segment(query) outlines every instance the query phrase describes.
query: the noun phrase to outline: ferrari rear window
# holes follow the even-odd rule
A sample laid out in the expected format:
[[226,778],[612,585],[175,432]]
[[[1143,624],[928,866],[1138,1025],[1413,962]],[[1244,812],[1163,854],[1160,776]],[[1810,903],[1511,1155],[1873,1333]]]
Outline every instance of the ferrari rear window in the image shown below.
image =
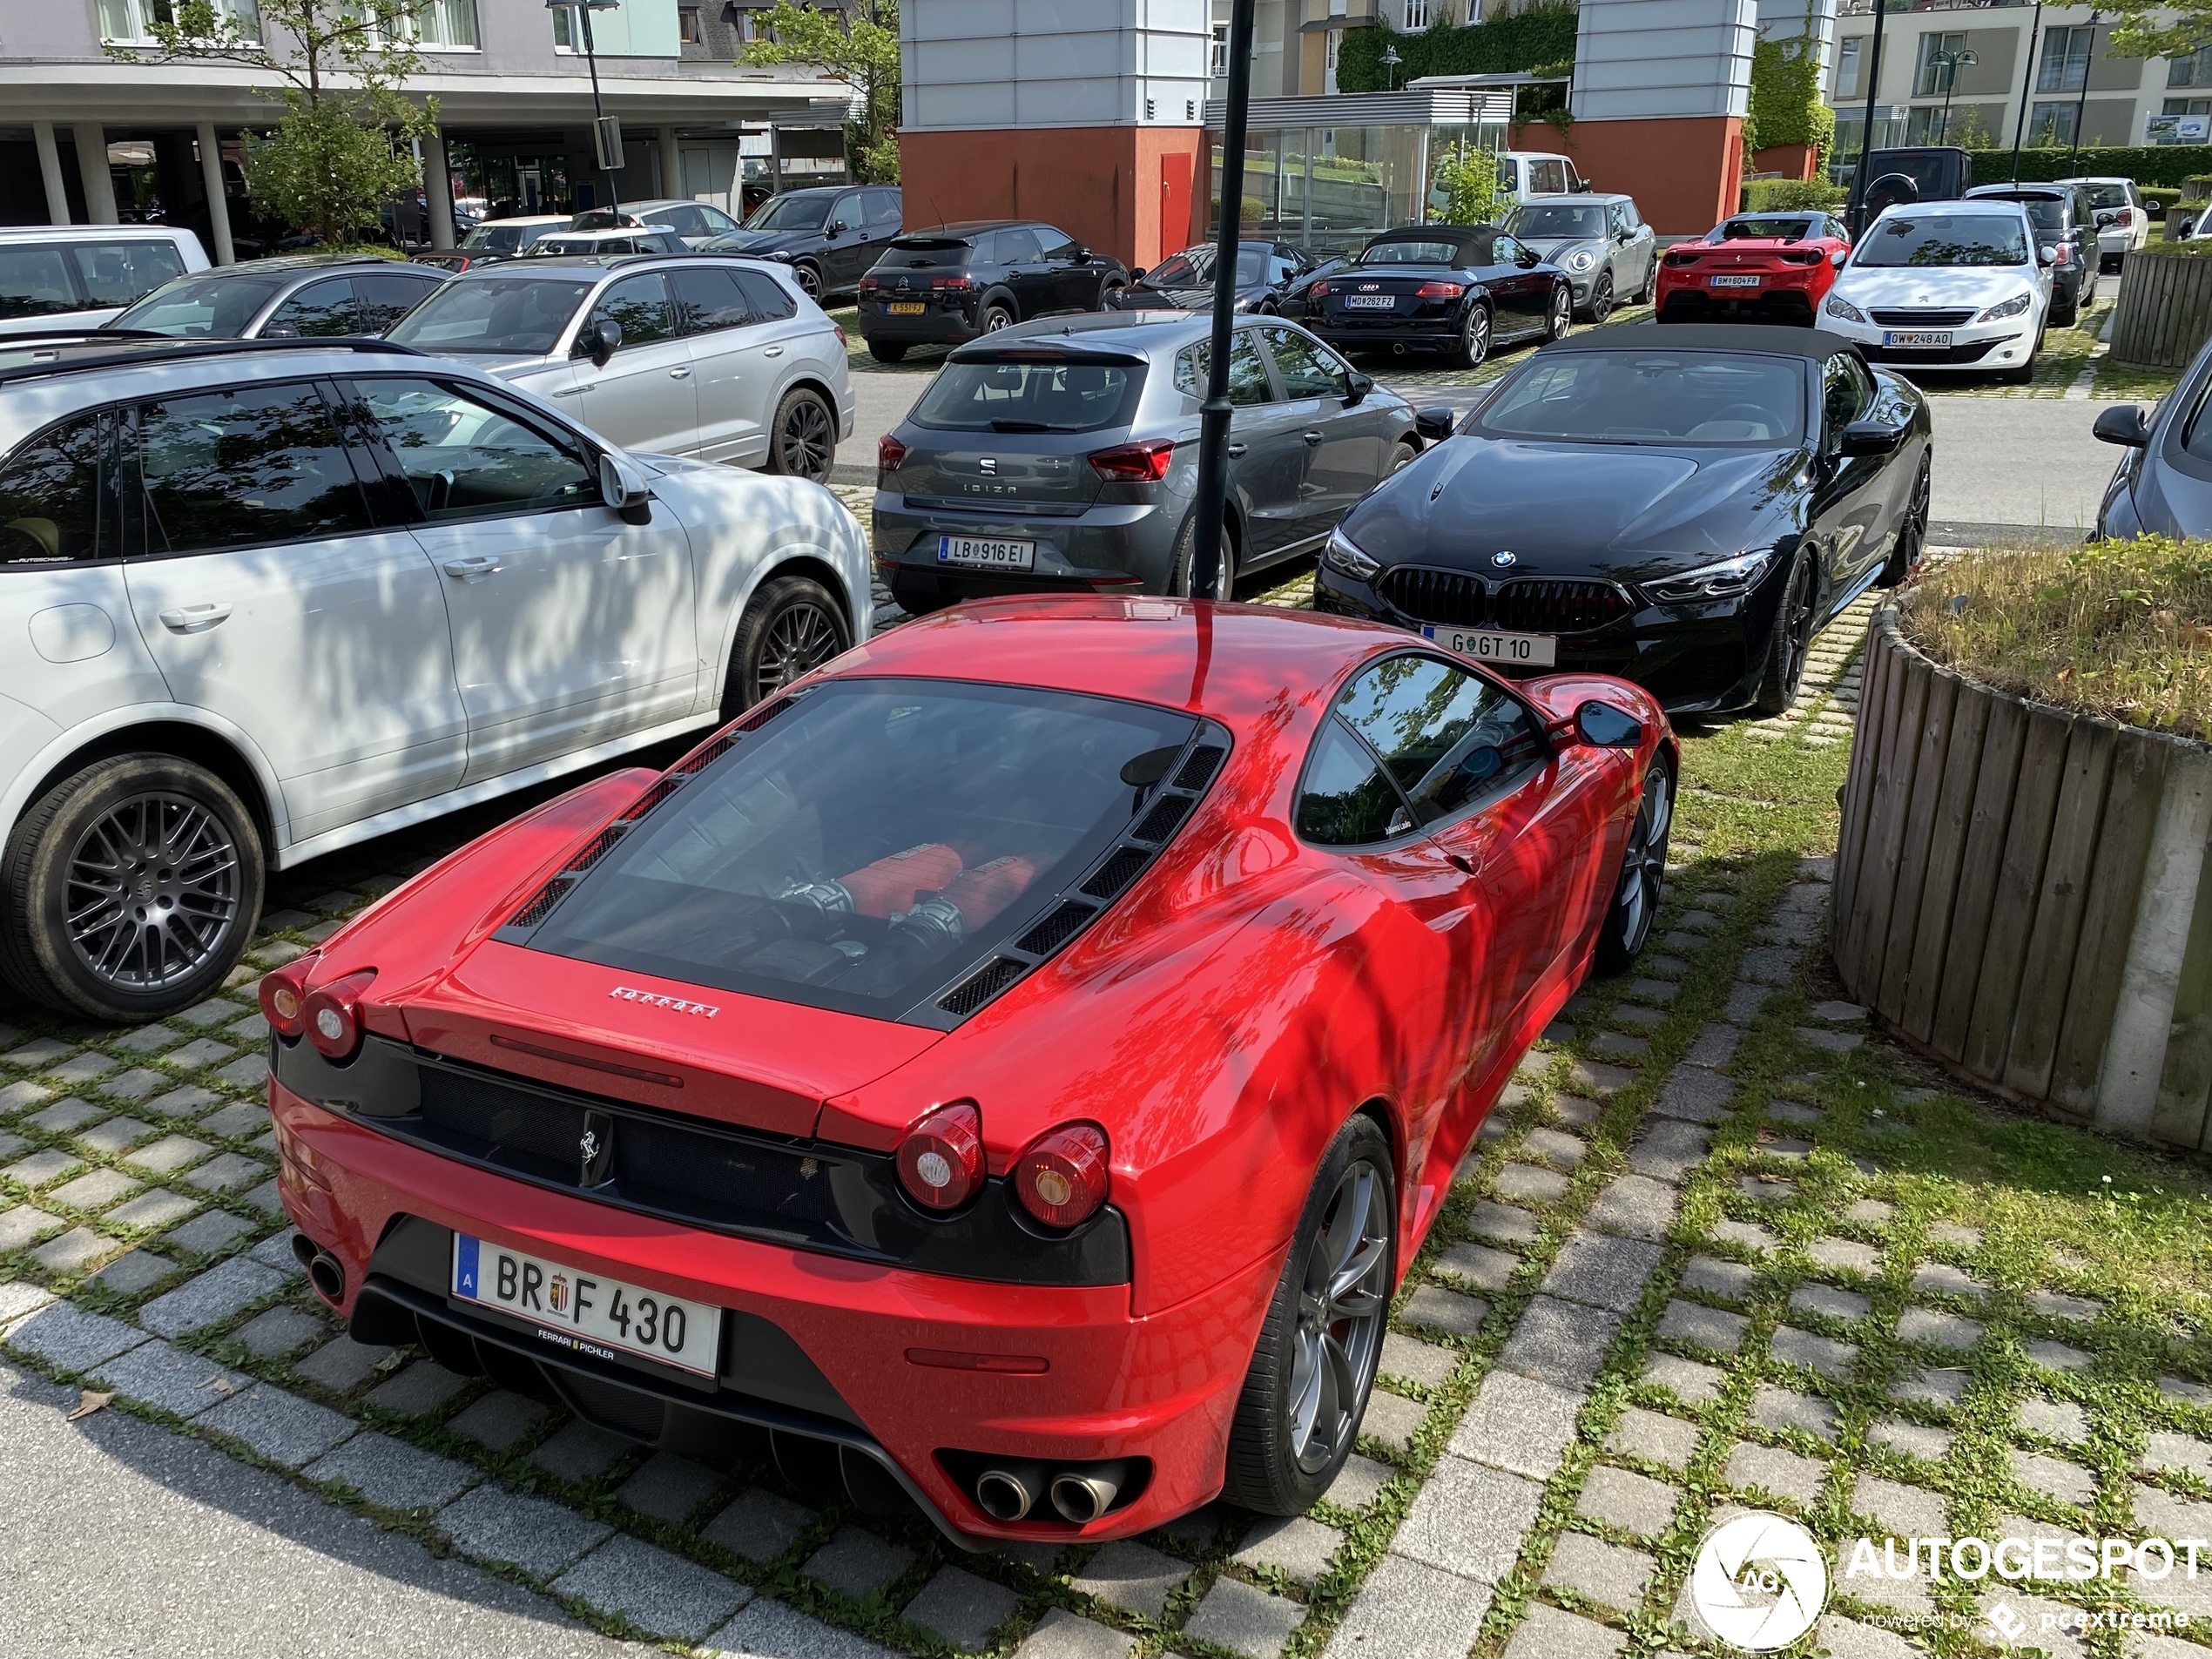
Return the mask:
[[593,867],[531,938],[531,948],[583,961],[796,1003],[893,1020],[923,1004],[1026,928],[1122,834],[1193,733],[1190,717],[1142,705],[1037,690],[926,680],[854,679],[826,684],[742,741],[651,812]]

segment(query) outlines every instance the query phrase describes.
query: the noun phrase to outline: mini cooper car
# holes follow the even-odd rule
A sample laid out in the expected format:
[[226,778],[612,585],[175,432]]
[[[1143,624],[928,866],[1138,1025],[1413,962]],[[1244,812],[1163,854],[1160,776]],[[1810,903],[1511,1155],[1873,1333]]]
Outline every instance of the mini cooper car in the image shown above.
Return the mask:
[[558,1392],[583,1418],[637,1441],[839,1472],[857,1505],[919,1504],[956,1541],[1076,1542],[1140,1534],[1221,1494],[1264,1513],[1295,1514],[1328,1490],[1353,1447],[1377,1370],[1391,1298],[1452,1190],[1456,1167],[1524,1049],[1591,969],[1622,970],[1645,943],[1663,867],[1677,753],[1663,716],[1635,687],[1579,674],[1511,686],[1472,663],[1393,630],[1293,611],[1156,598],[1068,596],[980,601],[898,628],[751,712],[664,772],[615,772],[505,826],[426,873],[264,982],[283,1193],[318,1289],[366,1343],[421,1342],[448,1367]]
[[1504,226],[1542,260],[1568,273],[1576,311],[1592,322],[1604,323],[1618,303],[1639,304],[1651,298],[1658,255],[1655,233],[1641,219],[1632,198],[1622,194],[1580,193],[1561,197],[1535,197],[1526,199],[1506,217]]
[[1822,300],[1849,254],[1851,243],[1841,220],[1822,212],[1790,212],[1737,214],[1725,220],[1703,239],[1678,243],[1668,250],[1659,264],[1656,314],[1663,322],[1739,320],[1811,325]]

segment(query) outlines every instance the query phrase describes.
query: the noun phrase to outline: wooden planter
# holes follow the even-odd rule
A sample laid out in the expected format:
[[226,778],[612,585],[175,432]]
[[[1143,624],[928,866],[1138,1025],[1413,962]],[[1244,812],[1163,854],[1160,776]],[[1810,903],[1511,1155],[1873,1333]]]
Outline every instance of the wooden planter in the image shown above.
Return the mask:
[[2110,356],[2116,361],[2157,368],[2185,368],[2212,331],[2212,257],[2180,254],[2153,243],[2127,257],[2127,280],[2122,284],[2110,334]]
[[1872,618],[1835,877],[1833,958],[1844,984],[1905,1036],[1979,1084],[2131,1136],[2188,1149],[2212,1148],[2212,747],[2069,712],[1993,691],[1932,663],[1900,637],[1892,608]]

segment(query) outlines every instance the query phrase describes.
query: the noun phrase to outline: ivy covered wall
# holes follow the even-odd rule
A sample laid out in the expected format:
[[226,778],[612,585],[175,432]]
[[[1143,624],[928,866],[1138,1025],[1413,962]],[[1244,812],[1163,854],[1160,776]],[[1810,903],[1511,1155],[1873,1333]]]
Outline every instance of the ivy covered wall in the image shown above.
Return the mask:
[[[1564,0],[1548,0],[1523,11],[1472,26],[1436,28],[1416,33],[1399,33],[1386,24],[1347,30],[1339,51],[1337,84],[1343,92],[1381,91],[1424,76],[1536,71],[1570,73],[1575,52],[1577,6]],[[1380,56],[1394,45],[1402,62],[1386,74]]]

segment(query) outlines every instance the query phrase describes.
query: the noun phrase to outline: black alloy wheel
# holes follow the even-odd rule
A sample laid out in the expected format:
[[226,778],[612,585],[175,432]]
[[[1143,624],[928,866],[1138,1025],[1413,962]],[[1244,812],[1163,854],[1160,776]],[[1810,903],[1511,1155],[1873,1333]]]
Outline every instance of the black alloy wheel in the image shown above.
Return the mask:
[[1924,552],[1930,512],[1932,454],[1924,454],[1907,508],[1899,524],[1894,543],[1877,580],[1877,585],[1889,589],[1901,585],[1919,565]]
[[1672,818],[1672,781],[1662,757],[1653,762],[1624,850],[1615,894],[1597,944],[1595,966],[1599,974],[1610,976],[1625,972],[1635,963],[1649,939],[1663,884]]
[[803,293],[819,304],[822,297],[822,280],[818,268],[811,264],[802,262],[793,265],[793,273]]
[[213,772],[165,755],[129,755],[97,762],[57,786],[24,814],[9,841],[0,886],[6,921],[0,935],[0,974],[32,1001],[104,1020],[143,1022],[210,996],[239,959],[259,914],[265,877],[259,830],[238,796]]
[[736,717],[841,653],[851,644],[846,619],[834,596],[813,578],[786,575],[767,581],[748,606],[733,642],[730,672],[721,711],[725,721]]
[[1397,1195],[1390,1141],[1373,1119],[1362,1115],[1348,1121],[1322,1158],[1242,1390],[1229,1442],[1224,1497],[1261,1514],[1298,1514],[1328,1490],[1354,1446],[1376,1374],[1396,1271]]
[[1471,303],[1463,322],[1459,343],[1452,356],[1454,366],[1464,368],[1476,367],[1484,361],[1491,347],[1492,322],[1488,307],[1480,302]]
[[1548,341],[1558,341],[1565,338],[1571,330],[1573,316],[1571,289],[1562,283],[1554,289],[1545,334]]
[[1594,324],[1602,324],[1609,318],[1615,305],[1613,280],[1609,266],[1594,281],[1587,309],[1589,320]]
[[819,482],[827,477],[833,465],[837,442],[835,419],[822,395],[802,386],[787,393],[778,408],[773,426],[768,469],[774,474]]
[[1770,637],[1765,668],[1754,703],[1759,713],[1771,718],[1790,709],[1801,689],[1808,650],[1814,630],[1817,597],[1814,563],[1811,557],[1800,555],[1793,566]]

